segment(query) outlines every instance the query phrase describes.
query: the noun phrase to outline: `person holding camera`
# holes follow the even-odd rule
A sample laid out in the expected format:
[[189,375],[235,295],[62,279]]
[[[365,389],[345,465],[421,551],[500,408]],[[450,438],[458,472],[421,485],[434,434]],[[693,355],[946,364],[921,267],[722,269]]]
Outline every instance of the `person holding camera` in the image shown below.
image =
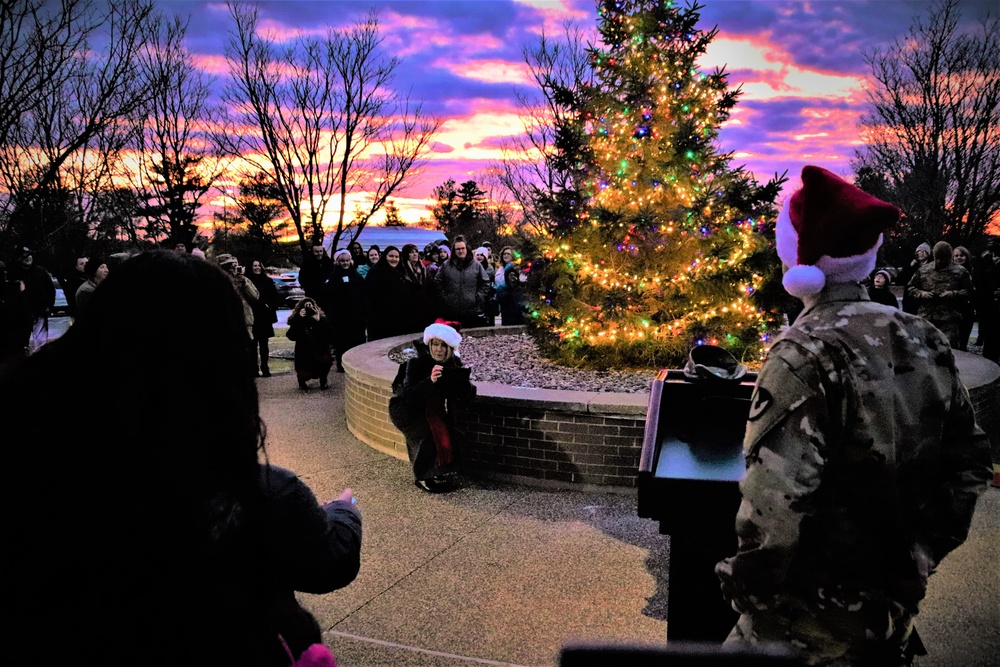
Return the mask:
[[391,421],[404,434],[417,488],[430,493],[448,492],[455,489],[458,469],[458,449],[462,434],[455,428],[452,413],[456,403],[471,400],[476,394],[476,388],[470,381],[470,370],[464,366],[456,353],[462,339],[459,323],[439,319],[424,329],[423,344],[415,340],[418,356],[402,364],[393,385],[393,396],[388,404]]
[[222,269],[230,279],[243,304],[244,322],[247,332],[246,347],[248,372],[253,376],[257,376],[256,347],[254,339],[254,314],[253,305],[260,298],[260,294],[254,284],[245,277],[245,267],[241,266],[236,257],[230,254],[220,254],[217,258],[217,262]]
[[288,321],[289,327],[285,335],[295,342],[294,355],[294,366],[300,390],[308,390],[307,381],[317,378],[320,382],[320,389],[328,389],[328,375],[333,363],[331,348],[333,341],[333,328],[315,300],[310,297],[304,297],[297,302]]

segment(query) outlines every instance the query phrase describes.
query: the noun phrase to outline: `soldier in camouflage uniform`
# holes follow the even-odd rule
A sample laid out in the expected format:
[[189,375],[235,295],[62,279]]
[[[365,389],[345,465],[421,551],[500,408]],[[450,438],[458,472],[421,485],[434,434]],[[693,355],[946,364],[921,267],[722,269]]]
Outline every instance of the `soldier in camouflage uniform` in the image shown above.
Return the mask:
[[971,276],[965,268],[954,262],[952,246],[946,242],[942,241],[935,244],[933,251],[933,261],[922,265],[913,275],[906,288],[909,297],[916,306],[916,313],[930,322],[944,333],[949,340],[952,348],[960,348],[960,329],[965,309],[973,297],[974,288]]
[[803,169],[803,187],[791,197],[777,224],[778,255],[788,267],[784,282],[789,292],[805,301],[804,311],[768,352],[752,400],[745,442],[747,473],[741,484],[743,500],[737,516],[738,553],[716,566],[724,594],[741,615],[727,642],[782,642],[797,647],[810,665],[891,667],[910,664],[913,655],[925,653],[912,625],[930,574],[945,555],[965,540],[977,499],[991,473],[988,440],[976,424],[968,395],[957,375],[952,351],[943,334],[921,318],[869,301],[860,281],[872,270],[882,230],[897,219],[898,211],[817,166]]

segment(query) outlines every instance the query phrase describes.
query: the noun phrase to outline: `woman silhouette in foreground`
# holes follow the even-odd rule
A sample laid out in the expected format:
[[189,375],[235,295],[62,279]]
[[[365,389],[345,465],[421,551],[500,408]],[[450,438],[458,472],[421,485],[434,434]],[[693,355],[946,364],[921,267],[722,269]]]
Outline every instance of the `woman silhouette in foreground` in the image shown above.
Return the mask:
[[294,590],[323,594],[351,583],[359,569],[361,518],[348,491],[323,506],[292,472],[267,464],[256,386],[245,370],[245,328],[242,306],[230,280],[213,264],[162,250],[129,259],[108,278],[67,333],[0,374],[6,438],[8,479],[2,486],[5,541],[2,558],[5,651],[25,654],[33,663],[60,654],[77,662],[107,665],[287,665],[304,651],[324,650],[316,620],[295,601]]

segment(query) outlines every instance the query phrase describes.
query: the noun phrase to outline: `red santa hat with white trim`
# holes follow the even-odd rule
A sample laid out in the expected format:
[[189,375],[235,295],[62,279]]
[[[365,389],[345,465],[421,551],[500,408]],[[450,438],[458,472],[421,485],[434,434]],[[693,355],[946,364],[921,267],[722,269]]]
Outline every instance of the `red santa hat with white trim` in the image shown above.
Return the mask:
[[426,327],[423,334],[423,340],[425,344],[430,344],[431,339],[436,338],[441,340],[452,348],[458,348],[462,340],[462,336],[459,332],[461,327],[460,323],[455,321],[450,321],[439,318],[434,322]]
[[877,252],[882,242],[882,232],[901,218],[901,212],[898,208],[867,193],[829,171],[817,166],[808,165],[803,168],[801,175],[802,187],[788,198],[779,215],[776,227],[777,252],[782,262],[789,267],[783,278],[783,286],[792,295],[800,298],[820,293],[827,283],[860,282],[874,270]]

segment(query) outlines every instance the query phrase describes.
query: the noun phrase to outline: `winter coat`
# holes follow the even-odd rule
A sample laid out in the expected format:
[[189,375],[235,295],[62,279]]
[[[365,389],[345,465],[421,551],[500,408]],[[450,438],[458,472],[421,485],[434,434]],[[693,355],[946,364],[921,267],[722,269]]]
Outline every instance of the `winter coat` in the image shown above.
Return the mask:
[[409,293],[400,267],[393,268],[383,259],[374,265],[364,280],[367,308],[368,341],[411,333],[404,316],[409,308],[408,299]]
[[869,297],[871,301],[896,308],[899,308],[899,303],[894,293],[887,287],[880,288],[870,287],[867,290]]
[[432,320],[430,316],[431,310],[431,285],[428,281],[425,267],[421,264],[419,269],[415,270],[404,267],[403,271],[406,294],[402,316],[405,321],[404,327],[407,333],[422,331]]
[[490,285],[489,278],[481,263],[474,260],[467,260],[465,264],[460,264],[452,257],[442,265],[435,276],[436,294],[436,305],[439,315],[445,319],[459,321],[463,327],[481,326],[484,322],[483,317],[489,295]]
[[281,301],[273,281],[266,273],[256,274],[250,273],[246,275],[256,288],[259,294],[258,299],[250,304],[254,316],[253,331],[255,339],[270,338],[274,336],[273,323],[277,322],[277,311],[280,307]]
[[7,359],[23,356],[29,341],[32,329],[33,319],[26,297],[17,284],[3,283],[0,287],[0,365]]
[[308,378],[324,378],[332,363],[333,328],[325,315],[321,315],[319,320],[309,317],[301,317],[296,311],[288,320],[289,327],[286,333],[288,339],[295,341],[294,354],[294,367],[297,372]]
[[87,309],[94,292],[98,285],[93,279],[89,279],[79,286],[74,296],[74,301],[76,308],[77,315]]
[[[393,385],[393,394],[389,402],[389,412],[391,421],[404,436],[416,480],[427,479],[449,471],[455,467],[440,467],[436,460],[436,446],[427,417],[428,404],[434,402],[446,404],[445,420],[454,440],[460,442],[463,435],[455,430],[452,415],[454,404],[471,400],[476,394],[476,387],[465,378],[440,378],[436,383],[430,380],[432,368],[437,364],[430,355],[428,348],[420,341],[415,341],[414,346],[418,351],[418,356],[403,363]],[[445,369],[462,368],[461,360],[454,356],[442,365]]]
[[497,298],[501,319],[501,325],[506,326],[524,324],[524,318],[527,302],[521,282],[508,283],[504,282],[497,289]]
[[332,259],[324,254],[323,259],[317,260],[313,255],[308,254],[303,261],[298,276],[299,283],[307,296],[314,299],[318,299],[328,276],[332,272],[334,265]]
[[[280,632],[295,653],[322,639],[315,620],[295,601],[295,590],[320,595],[348,585],[358,574],[363,524],[355,506],[341,500],[320,505],[308,487],[288,470],[257,463],[245,445],[230,444],[224,465],[195,447],[164,467],[161,455],[116,456],[130,438],[95,416],[103,398],[78,400],[78,390],[63,379],[97,376],[97,387],[105,386],[94,360],[68,354],[65,336],[0,375],[0,403],[7,407],[5,436],[27,433],[48,418],[47,426],[30,431],[32,446],[10,454],[11,469],[31,471],[44,462],[47,478],[61,493],[42,493],[38,478],[29,474],[13,475],[4,486],[3,593],[9,613],[3,627],[7,664],[53,663],[50,644],[56,635],[70,647],[74,662],[107,666],[239,665],[243,667],[285,667],[290,664],[277,636]],[[190,445],[185,421],[169,413],[146,424],[159,432],[145,446],[178,437],[176,447]],[[259,494],[228,487],[256,483]],[[31,508],[16,506],[31,497]],[[222,464],[230,473],[211,472]]]
[[35,264],[25,270],[19,263],[11,265],[8,269],[9,280],[21,280],[25,286],[24,295],[34,318],[45,317],[55,301],[55,289],[50,274],[42,267]]
[[321,296],[320,304],[326,315],[333,325],[333,342],[339,354],[366,341],[366,307],[365,282],[353,267],[346,269],[336,266],[324,286]]

